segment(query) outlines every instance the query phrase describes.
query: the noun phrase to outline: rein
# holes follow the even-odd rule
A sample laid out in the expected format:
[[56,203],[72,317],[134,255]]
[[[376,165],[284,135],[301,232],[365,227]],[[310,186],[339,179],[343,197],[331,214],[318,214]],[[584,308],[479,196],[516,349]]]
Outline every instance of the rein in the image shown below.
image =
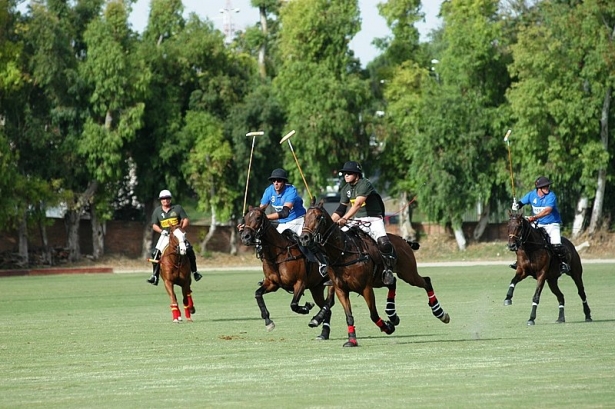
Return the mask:
[[[276,265],[282,264],[286,262],[298,260],[306,257],[301,253],[297,256],[292,255],[291,250],[294,247],[298,247],[298,243],[294,243],[284,246],[279,245],[271,241],[264,239],[266,234],[273,225],[267,221],[269,220],[265,216],[260,226],[256,229],[246,226],[243,227],[254,232],[255,244],[257,256],[261,261],[264,260],[271,264]],[[271,247],[282,250],[274,254],[273,261],[264,256],[263,251],[263,243],[267,244]],[[286,258],[280,261],[277,259],[285,253],[287,254]],[[284,239],[281,233],[280,235],[283,241]]]
[[[517,242],[519,247],[530,244],[540,245],[546,248],[548,244],[544,239],[538,230],[532,227],[529,222],[525,218],[521,217],[521,225],[519,235],[508,233],[509,239],[513,239]],[[530,240],[532,235],[533,230],[537,234],[538,234],[540,238],[539,240]]]

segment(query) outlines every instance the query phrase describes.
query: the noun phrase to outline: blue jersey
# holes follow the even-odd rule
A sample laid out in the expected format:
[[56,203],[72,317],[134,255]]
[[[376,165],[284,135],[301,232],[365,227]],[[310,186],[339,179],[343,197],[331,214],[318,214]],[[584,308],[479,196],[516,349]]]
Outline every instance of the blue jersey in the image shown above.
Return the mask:
[[551,224],[556,223],[561,224],[562,222],[557,206],[557,199],[555,194],[551,191],[541,198],[538,194],[536,190],[532,190],[519,200],[525,205],[530,204],[532,207],[532,211],[533,215],[540,213],[545,207],[552,207],[551,213],[542,217],[537,221],[541,224]]
[[280,194],[277,193],[273,185],[269,185],[264,192],[261,202],[261,206],[270,205],[278,212],[282,211],[284,203],[292,203],[293,207],[290,211],[289,216],[283,219],[278,219],[278,223],[287,223],[305,215],[306,211],[305,207],[303,205],[303,200],[299,195],[295,187],[290,184],[286,184],[284,188]]

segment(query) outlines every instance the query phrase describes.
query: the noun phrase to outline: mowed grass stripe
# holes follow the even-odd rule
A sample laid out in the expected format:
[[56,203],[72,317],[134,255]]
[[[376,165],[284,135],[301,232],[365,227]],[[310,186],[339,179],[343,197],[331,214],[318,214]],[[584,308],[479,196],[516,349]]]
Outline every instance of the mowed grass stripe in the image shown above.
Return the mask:
[[[155,407],[186,406],[213,408],[293,408],[522,407],[613,407],[615,372],[615,310],[613,265],[585,265],[585,282],[594,321],[586,324],[575,286],[567,276],[559,280],[566,299],[566,324],[556,324],[558,302],[547,287],[543,292],[535,327],[526,326],[536,281],[528,279],[517,286],[512,307],[501,305],[513,272],[505,266],[422,268],[421,275],[430,275],[442,307],[452,315],[448,326],[431,316],[424,291],[400,282],[397,292],[397,309],[402,321],[393,335],[386,336],[371,322],[363,298],[351,296],[360,347],[341,348],[346,339],[346,322],[338,301],[333,309],[331,340],[314,340],[321,330],[307,327],[311,315],[300,316],[289,310],[291,295],[282,291],[264,296],[277,329],[267,333],[254,298],[259,272],[211,272],[193,286],[196,310],[193,323],[172,324],[168,298],[162,286],[154,287],[145,283],[146,274],[14,277],[0,279],[4,295],[0,302],[0,407]],[[376,295],[380,314],[384,317],[386,291],[378,288]],[[308,293],[301,302],[312,301]]]

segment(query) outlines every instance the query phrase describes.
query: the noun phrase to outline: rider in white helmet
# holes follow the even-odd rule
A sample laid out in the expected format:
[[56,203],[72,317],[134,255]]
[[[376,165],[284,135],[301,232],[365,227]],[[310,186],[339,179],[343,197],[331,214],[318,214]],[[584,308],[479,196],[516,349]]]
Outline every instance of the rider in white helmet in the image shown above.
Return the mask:
[[[179,225],[185,231],[189,224],[189,220],[185,211],[180,204],[172,204],[172,195],[170,191],[165,189],[159,193],[159,199],[161,203],[153,212],[151,217],[152,229],[159,234],[168,236],[171,226]],[[200,280],[203,276],[197,270],[195,253],[193,248],[186,239],[186,248],[191,267],[192,272],[196,281]],[[157,261],[161,255],[159,249],[154,249],[153,258],[155,261],[153,265],[153,275],[146,281],[154,285],[158,285],[159,275],[159,264]]]

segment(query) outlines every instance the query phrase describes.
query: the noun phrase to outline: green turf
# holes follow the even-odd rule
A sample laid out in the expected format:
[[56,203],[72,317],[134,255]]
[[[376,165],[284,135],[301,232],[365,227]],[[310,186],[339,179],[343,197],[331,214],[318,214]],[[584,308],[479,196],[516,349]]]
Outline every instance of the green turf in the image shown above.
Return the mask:
[[[430,275],[443,308],[452,316],[447,326],[432,316],[423,290],[403,284],[398,289],[397,306],[401,321],[395,333],[387,337],[370,321],[363,298],[352,295],[359,348],[341,348],[346,339],[346,324],[339,302],[333,309],[332,340],[314,340],[321,330],[307,327],[310,316],[300,316],[289,310],[291,295],[281,291],[264,297],[277,328],[267,333],[253,296],[260,272],[206,272],[204,279],[193,285],[196,312],[193,323],[172,324],[169,302],[162,286],[154,287],[144,282],[149,274],[70,275],[0,278],[0,408],[84,408],[88,407],[155,408],[186,407],[209,408],[591,408],[615,407],[615,283],[614,264],[589,264],[585,266],[586,289],[595,322],[585,323],[579,299],[571,279],[564,276],[559,283],[567,299],[566,324],[556,324],[557,304],[554,296],[545,287],[535,326],[527,327],[535,281],[530,279],[518,285],[512,307],[502,304],[513,271],[504,266],[421,268],[422,275]],[[385,289],[375,291],[380,311],[384,317]]]

